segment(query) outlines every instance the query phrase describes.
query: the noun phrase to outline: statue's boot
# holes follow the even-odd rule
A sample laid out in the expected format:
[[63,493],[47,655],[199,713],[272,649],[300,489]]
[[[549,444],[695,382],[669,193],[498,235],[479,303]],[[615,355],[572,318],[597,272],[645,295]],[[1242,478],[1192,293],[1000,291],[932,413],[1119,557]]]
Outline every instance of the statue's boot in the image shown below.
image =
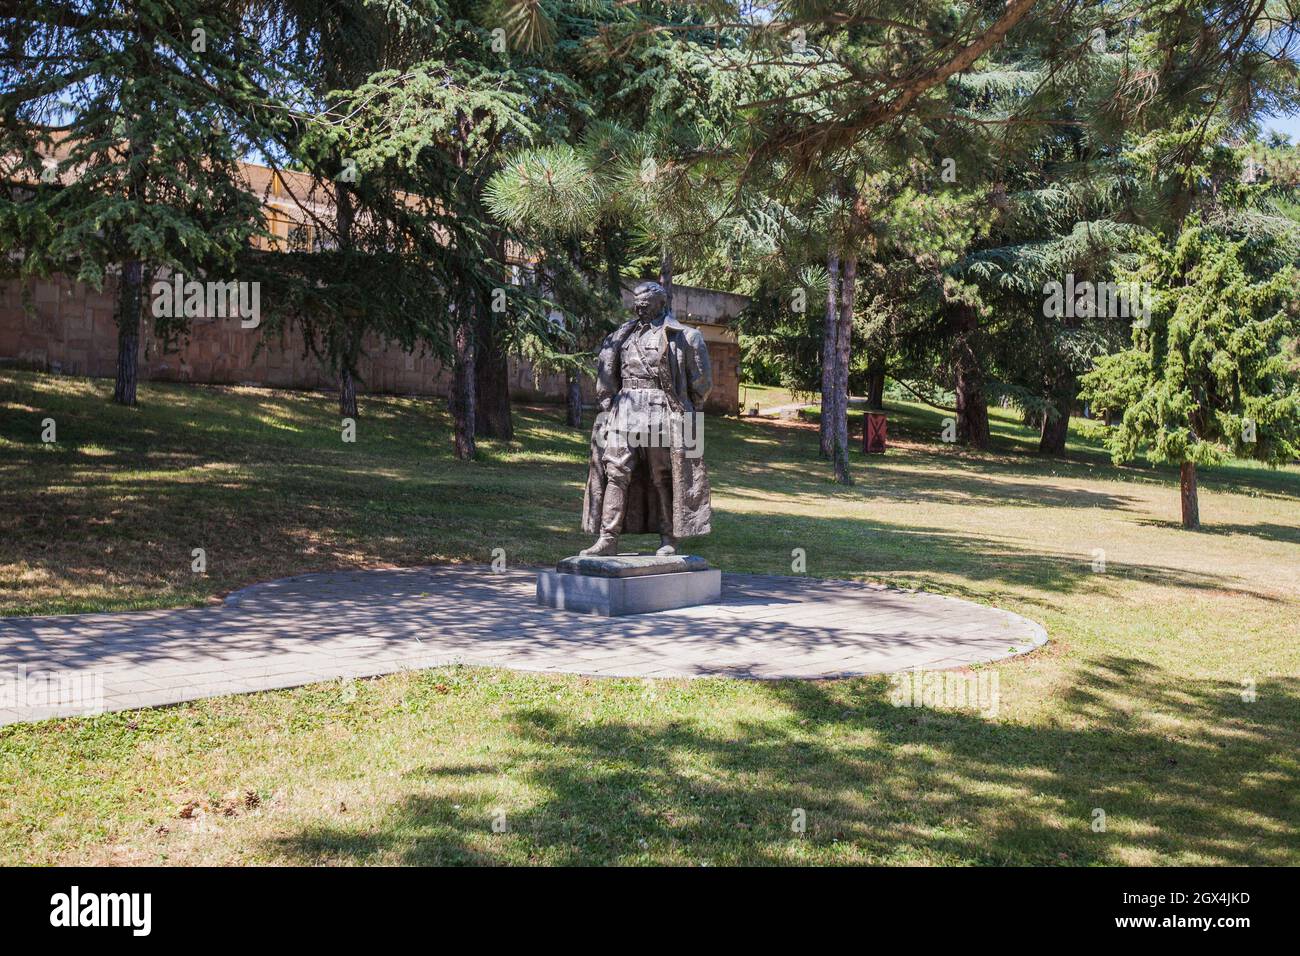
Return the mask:
[[607,482],[605,489],[602,511],[602,518],[599,536],[592,546],[580,552],[581,556],[611,556],[617,554],[619,530],[622,526],[626,507],[626,488],[613,482]]
[[660,534],[661,545],[656,554],[660,556],[665,556],[677,554],[677,549],[678,539],[668,534]]
[[579,553],[583,556],[612,556],[618,553],[618,537],[602,533],[592,545]]

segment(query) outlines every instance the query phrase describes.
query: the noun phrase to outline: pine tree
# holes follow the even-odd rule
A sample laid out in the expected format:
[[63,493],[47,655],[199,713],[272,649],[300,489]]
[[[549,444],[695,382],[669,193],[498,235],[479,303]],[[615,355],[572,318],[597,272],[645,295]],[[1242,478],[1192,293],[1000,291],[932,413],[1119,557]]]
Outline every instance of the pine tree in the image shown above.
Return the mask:
[[522,151],[507,160],[486,186],[485,199],[489,211],[516,234],[536,257],[540,289],[547,303],[548,335],[521,342],[536,368],[566,375],[566,423],[574,428],[583,425],[580,379],[593,347],[622,311],[619,267],[602,283],[602,265],[594,253],[598,230],[616,214],[612,180],[602,172],[608,140],[627,141],[626,132],[603,124],[579,148],[563,144]]
[[[723,188],[732,185],[730,165],[709,160],[721,150],[743,88],[752,83],[744,73],[717,69],[710,56],[726,54],[727,42],[719,46],[719,32],[695,21],[690,11],[667,10],[663,17],[686,29],[669,34],[653,32],[621,39],[557,25],[557,37],[575,33],[583,42],[580,64],[567,59],[560,42],[550,51],[552,68],[573,67],[581,89],[560,123],[553,124],[549,139],[511,155],[489,182],[486,199],[494,216],[541,256],[545,284],[563,324],[543,365],[564,370],[568,379],[569,423],[581,422],[578,385],[581,353],[592,345],[597,330],[620,308],[622,272],[635,270],[655,275],[668,293],[669,306],[681,266],[692,270],[720,236],[719,220],[724,219]],[[630,25],[627,11],[616,4],[593,4],[588,15],[603,25]],[[602,284],[609,290],[606,302],[596,291]]]
[[[394,24],[389,16],[364,1],[319,3],[293,0],[299,39],[309,38],[314,42],[300,43],[299,76],[305,81],[301,91],[324,113],[327,131],[334,129],[333,119],[341,113],[347,91],[384,67],[394,45],[400,50],[400,25]],[[374,218],[376,212],[366,207],[365,200],[373,191],[370,175],[363,181],[346,164],[345,137],[322,136],[299,141],[295,156],[332,187],[334,196],[333,245],[339,258],[346,258],[358,251],[367,252],[358,233],[358,213]],[[356,387],[362,343],[367,327],[363,306],[346,313],[352,321],[325,326],[325,352],[337,377],[340,417],[355,419],[358,415]]]
[[396,326],[450,359],[454,377],[450,399],[456,456],[473,459],[478,435],[479,345],[486,340],[499,345],[500,338],[484,336],[485,324],[494,321],[495,306],[509,285],[503,238],[483,206],[483,187],[504,156],[539,133],[573,84],[529,58],[529,37],[502,11],[459,0],[415,0],[387,5],[389,15],[401,28],[381,68],[346,90],[330,91],[328,108],[319,112],[313,125],[321,140],[318,149],[349,158],[359,183],[379,184],[366,207],[368,217],[392,224],[384,239],[393,253],[415,252],[440,287],[413,323]]
[[1182,525],[1190,530],[1200,527],[1196,466],[1220,463],[1229,457],[1252,458],[1277,466],[1300,455],[1300,385],[1291,369],[1290,338],[1299,330],[1294,309],[1297,276],[1291,266],[1261,277],[1249,274],[1245,240],[1233,242],[1206,229],[1194,213],[1170,249],[1150,239],[1131,281],[1150,286],[1150,324],[1135,323],[1132,348],[1097,360],[1094,370],[1083,376],[1083,396],[1098,409],[1124,413],[1122,420],[1106,440],[1116,462],[1132,460],[1144,447],[1152,460],[1180,465]]

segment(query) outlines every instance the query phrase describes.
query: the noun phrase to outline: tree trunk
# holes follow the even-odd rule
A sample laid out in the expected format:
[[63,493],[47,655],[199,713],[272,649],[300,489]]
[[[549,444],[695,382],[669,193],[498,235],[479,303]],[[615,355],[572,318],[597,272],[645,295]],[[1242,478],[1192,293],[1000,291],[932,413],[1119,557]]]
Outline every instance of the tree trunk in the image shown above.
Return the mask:
[[[453,378],[449,407],[453,421],[454,455],[461,460],[472,460],[476,454],[477,383],[476,356],[478,324],[475,320],[474,310],[476,306],[487,306],[472,289],[462,288],[454,301],[453,362]],[[470,166],[468,145],[474,124],[470,115],[457,111],[457,126],[460,136],[454,155],[455,166],[464,175]],[[477,247],[465,233],[459,233],[456,244],[465,243],[467,247],[458,249],[461,254],[475,254],[486,257],[487,250]]]
[[338,385],[339,389],[339,405],[340,417],[356,420],[359,416],[356,385],[356,371],[361,349],[360,335],[361,331],[357,325],[346,333],[343,353],[339,359]]
[[883,392],[886,376],[884,363],[869,370],[868,375],[868,407],[873,410],[883,411]]
[[842,273],[840,303],[838,322],[835,385],[835,397],[836,405],[834,462],[836,481],[841,484],[853,484],[849,469],[849,449],[847,419],[849,393],[848,382],[851,353],[852,322],[855,298],[857,255],[849,255],[845,260]]
[[[138,358],[141,322],[144,304],[144,264],[138,259],[125,259],[122,264],[117,306],[118,350],[114,395],[114,402],[132,408],[137,404]],[[128,127],[128,153],[133,162],[128,163],[126,192],[129,200],[139,206],[144,200],[145,159],[149,151],[147,146],[137,141],[134,128]],[[137,64],[143,67],[145,60],[141,44],[133,47],[133,55]],[[177,316],[182,304],[173,303]]]
[[615,240],[613,227],[607,227],[603,233],[603,246],[607,284],[609,292],[615,303],[622,303],[622,283],[620,271],[620,260]]
[[583,406],[580,379],[573,371],[566,371],[566,424],[572,427],[581,427],[583,423]]
[[1040,454],[1057,455],[1065,454],[1069,422],[1069,410],[1058,409],[1056,417],[1049,414],[1044,414],[1040,437],[1039,450]]
[[[340,417],[356,420],[358,415],[355,374],[357,361],[360,351],[360,318],[349,313],[350,320],[359,324],[344,331],[344,350],[339,362],[338,378]],[[353,232],[354,214],[353,195],[348,185],[339,181],[336,187],[336,222],[338,248],[346,254],[353,248]],[[341,162],[336,154],[333,160],[337,163]]]
[[674,259],[671,251],[665,243],[661,253],[661,265],[659,283],[665,290],[668,308],[672,310],[673,299]]
[[467,297],[462,297],[457,304],[457,320],[454,336],[454,372],[450,402],[454,431],[454,451],[457,458],[463,460],[472,460],[476,453],[475,439],[476,425],[476,390],[475,333]]
[[[477,436],[510,441],[514,438],[511,405],[508,357],[505,350],[500,326],[490,307],[490,302],[482,302],[478,311],[476,353],[476,404],[475,432]],[[505,233],[493,232],[492,242],[497,261],[502,265],[502,282],[508,273]]]
[[1039,452],[1043,454],[1060,455],[1065,454],[1070,415],[1078,389],[1077,382],[1070,378],[1065,389],[1053,397],[1053,406],[1058,414],[1054,417],[1050,414],[1044,414],[1041,428]]
[[958,365],[956,388],[957,420],[957,435],[960,442],[979,449],[988,449],[990,442],[987,404],[983,391],[982,371],[977,364],[966,365]]
[[350,418],[354,420],[358,419],[358,409],[354,374],[352,369],[348,364],[344,364],[340,371],[338,378],[339,384],[339,410],[341,418]]
[[839,323],[838,319],[839,259],[835,252],[828,252],[827,261],[828,283],[822,354],[821,406],[820,427],[820,450],[823,458],[833,459],[835,408],[835,373],[838,350],[837,345]]
[[1189,461],[1181,463],[1180,474],[1181,508],[1182,526],[1187,529],[1200,529],[1196,463]]
[[952,306],[958,324],[953,356],[957,418],[957,437],[960,442],[979,449],[988,449],[990,441],[988,412],[984,386],[983,370],[973,343],[979,315],[973,307],[959,303]]
[[116,403],[126,406],[135,406],[137,402],[138,357],[143,288],[142,265],[139,260],[129,260],[123,263],[119,291],[117,323],[118,327],[118,350],[114,397]]
[[475,422],[476,436],[506,440],[514,439],[510,397],[508,358],[501,347],[490,317],[484,309],[485,319],[480,326],[475,364],[477,404]]

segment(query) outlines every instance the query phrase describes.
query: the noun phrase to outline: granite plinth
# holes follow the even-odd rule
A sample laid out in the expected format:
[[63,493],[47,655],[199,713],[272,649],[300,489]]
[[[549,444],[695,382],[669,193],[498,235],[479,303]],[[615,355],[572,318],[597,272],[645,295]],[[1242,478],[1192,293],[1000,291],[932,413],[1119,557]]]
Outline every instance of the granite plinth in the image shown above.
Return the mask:
[[621,578],[659,574],[704,571],[709,570],[709,563],[700,556],[678,554],[663,556],[655,554],[623,554],[610,556],[590,556],[578,555],[565,558],[557,563],[557,572],[592,576]]
[[721,571],[710,568],[705,559],[690,555],[671,555],[667,556],[627,554],[602,557],[576,555],[559,561],[556,571],[540,571],[537,580],[537,601],[541,605],[563,610],[610,616],[653,612],[720,602],[721,596]]

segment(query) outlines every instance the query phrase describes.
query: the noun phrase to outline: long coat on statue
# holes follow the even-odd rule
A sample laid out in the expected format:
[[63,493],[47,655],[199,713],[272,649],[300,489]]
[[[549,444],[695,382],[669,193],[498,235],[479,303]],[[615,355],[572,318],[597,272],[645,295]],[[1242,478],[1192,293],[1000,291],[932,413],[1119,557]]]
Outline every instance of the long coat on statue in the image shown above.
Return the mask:
[[[667,339],[666,364],[659,365],[662,391],[674,398],[684,414],[691,415],[703,404],[712,387],[712,372],[706,344],[699,330],[680,324],[669,310],[665,320]],[[685,448],[674,446],[671,451],[673,499],[672,534],[679,539],[705,535],[711,531],[710,485],[703,457],[688,457]],[[646,455],[638,453],[629,483],[624,523],[620,534],[660,533],[658,497],[653,486]],[[609,413],[622,386],[621,361],[624,342],[639,323],[634,318],[604,339],[598,356],[596,388],[599,412]],[[605,470],[597,435],[600,429],[599,418],[591,440],[589,472],[584,499],[583,531],[593,535],[600,531],[604,500]],[[698,431],[695,440],[702,440],[702,431]]]

